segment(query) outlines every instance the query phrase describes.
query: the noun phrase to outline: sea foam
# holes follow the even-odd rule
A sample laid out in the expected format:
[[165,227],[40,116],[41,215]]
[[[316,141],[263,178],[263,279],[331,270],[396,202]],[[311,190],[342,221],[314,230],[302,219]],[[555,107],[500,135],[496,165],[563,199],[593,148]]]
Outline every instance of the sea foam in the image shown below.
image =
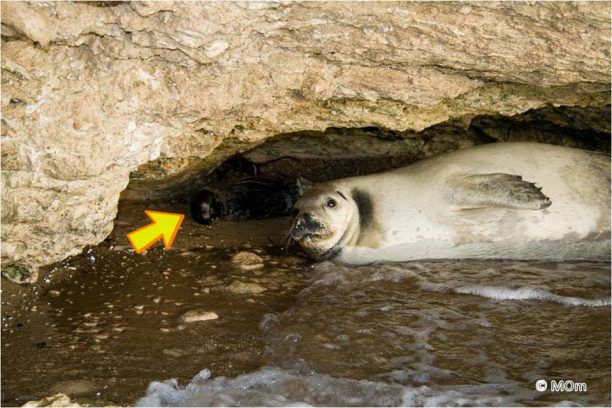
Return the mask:
[[315,373],[299,374],[293,371],[274,367],[266,367],[257,371],[231,378],[219,377],[212,379],[206,378],[210,371],[204,370],[184,387],[179,386],[176,380],[169,380],[162,382],[153,382],[149,385],[146,395],[137,402],[138,407],[159,406],[163,407],[172,406],[443,406],[447,405],[460,406],[496,406],[511,405],[521,398],[528,398],[533,392],[528,390],[514,391],[512,396],[507,396],[508,386],[497,384],[446,386],[435,389],[428,386],[413,387],[379,382],[335,377]]

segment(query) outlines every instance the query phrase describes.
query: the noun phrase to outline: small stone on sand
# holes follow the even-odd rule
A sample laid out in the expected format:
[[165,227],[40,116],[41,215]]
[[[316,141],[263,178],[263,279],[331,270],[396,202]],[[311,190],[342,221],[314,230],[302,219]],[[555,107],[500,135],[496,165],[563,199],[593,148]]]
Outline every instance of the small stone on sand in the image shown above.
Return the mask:
[[61,393],[53,395],[37,401],[30,401],[26,403],[23,407],[31,408],[32,407],[83,407],[76,402],[71,401],[69,397]]
[[258,294],[263,292],[267,289],[256,283],[249,282],[245,282],[234,280],[231,284],[226,287],[231,292],[235,294]]
[[180,318],[181,321],[185,323],[189,323],[201,321],[213,320],[218,319],[218,315],[214,312],[197,309],[193,309],[183,314]]
[[232,263],[236,265],[240,268],[244,270],[251,270],[263,268],[263,259],[255,253],[246,251],[242,251],[232,256]]
[[91,392],[96,389],[95,385],[89,381],[81,380],[68,380],[55,384],[51,389],[52,392],[65,394],[70,396],[74,396],[86,394]]
[[163,352],[163,354],[168,355],[172,357],[180,357],[186,354],[185,351],[177,348],[173,348],[171,349],[165,349],[161,352]]

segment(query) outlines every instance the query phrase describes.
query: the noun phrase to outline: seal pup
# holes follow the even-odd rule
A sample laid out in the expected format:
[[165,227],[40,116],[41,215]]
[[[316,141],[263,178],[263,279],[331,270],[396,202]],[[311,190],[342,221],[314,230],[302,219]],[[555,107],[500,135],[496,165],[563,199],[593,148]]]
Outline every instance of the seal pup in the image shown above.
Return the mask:
[[208,225],[216,218],[235,221],[268,218],[278,216],[289,215],[295,203],[310,183],[302,178],[286,177],[284,178],[252,178],[244,179],[233,185],[226,191],[215,191],[207,189],[199,190],[190,197],[190,212],[193,220],[201,224]]
[[299,199],[295,206],[297,213],[290,231],[291,236],[315,260],[329,259],[348,264],[365,264],[375,262],[449,258],[477,258],[539,260],[579,260],[610,261],[610,157],[606,154],[538,143],[500,143],[479,146],[435,156],[389,172],[336,180],[314,186]]

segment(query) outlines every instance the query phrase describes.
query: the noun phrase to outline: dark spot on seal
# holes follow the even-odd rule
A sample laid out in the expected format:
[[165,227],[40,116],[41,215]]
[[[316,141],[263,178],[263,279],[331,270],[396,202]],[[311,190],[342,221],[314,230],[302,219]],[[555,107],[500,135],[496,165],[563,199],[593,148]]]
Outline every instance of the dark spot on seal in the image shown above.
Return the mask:
[[338,191],[336,191],[338,194],[339,195],[345,200],[348,201],[344,194],[342,192]]
[[356,188],[351,191],[351,195],[356,204],[358,208],[359,214],[360,226],[361,230],[365,230],[371,226],[373,219],[373,207],[371,198],[369,194],[359,189]]

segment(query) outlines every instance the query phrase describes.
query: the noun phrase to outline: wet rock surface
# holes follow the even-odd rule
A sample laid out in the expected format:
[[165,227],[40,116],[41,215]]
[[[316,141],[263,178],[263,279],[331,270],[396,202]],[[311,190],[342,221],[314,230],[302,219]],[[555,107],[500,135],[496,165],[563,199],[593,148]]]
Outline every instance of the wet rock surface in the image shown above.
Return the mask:
[[[35,269],[78,253],[87,245],[99,244],[111,231],[119,197],[132,176],[132,191],[141,194],[179,183],[215,166],[235,152],[247,150],[275,135],[308,130],[373,127],[395,131],[418,131],[453,119],[468,124],[476,115],[514,115],[545,106],[600,108],[610,104],[609,11],[606,3],[435,3],[361,3],[358,8],[348,4],[280,3],[108,2],[104,8],[88,2],[3,2],[2,7],[2,122],[3,265],[22,267],[27,271],[14,279],[35,280]],[[576,120],[569,122],[601,130],[601,118]],[[566,123],[568,118],[559,116],[555,121]]]

